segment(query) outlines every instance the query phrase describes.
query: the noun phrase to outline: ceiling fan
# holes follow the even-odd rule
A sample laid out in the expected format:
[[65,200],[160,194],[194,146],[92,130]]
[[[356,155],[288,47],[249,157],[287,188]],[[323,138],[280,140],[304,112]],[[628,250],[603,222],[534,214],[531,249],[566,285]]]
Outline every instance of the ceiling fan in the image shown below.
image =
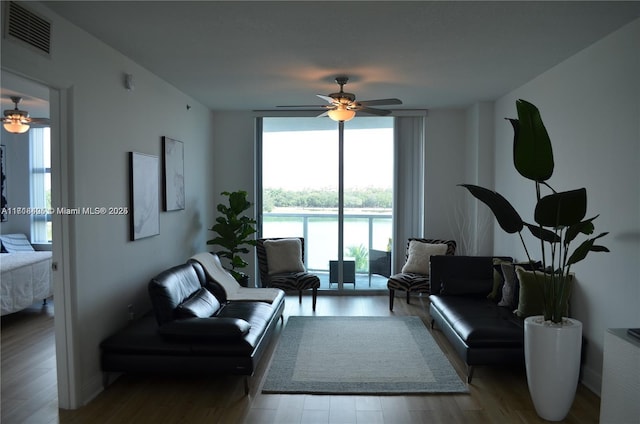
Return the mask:
[[402,104],[402,101],[396,98],[392,98],[372,100],[357,101],[355,94],[344,91],[343,87],[348,82],[348,77],[344,76],[338,76],[335,80],[340,87],[339,92],[324,95],[318,94],[317,96],[327,101],[329,105],[282,106],[277,107],[290,108],[300,107],[305,108],[323,108],[328,110],[318,116],[327,116],[336,121],[347,121],[353,119],[358,111],[372,115],[385,116],[391,113],[391,110],[373,108],[369,106],[390,105],[397,105]]
[[15,109],[8,109],[4,111],[3,126],[8,132],[17,134],[24,133],[29,130],[31,124],[38,124],[46,126],[50,124],[49,118],[31,118],[28,112],[19,109],[18,105],[23,98],[16,96],[11,96],[10,99],[15,105]]

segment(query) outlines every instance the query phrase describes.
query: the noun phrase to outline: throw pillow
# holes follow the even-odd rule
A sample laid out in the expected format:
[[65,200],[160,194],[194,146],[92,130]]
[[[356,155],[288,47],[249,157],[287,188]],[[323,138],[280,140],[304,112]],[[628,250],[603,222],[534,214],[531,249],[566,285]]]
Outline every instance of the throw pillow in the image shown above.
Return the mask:
[[518,300],[516,297],[516,289],[518,285],[517,277],[515,271],[514,265],[510,263],[500,264],[504,280],[502,287],[502,295],[501,299],[498,303],[499,306],[507,307],[514,310],[517,306]]
[[304,272],[305,268],[302,259],[302,251],[301,240],[297,238],[285,238],[287,239],[267,240],[264,241],[264,246],[267,258],[268,268],[269,275],[292,272]]
[[[539,272],[535,275],[533,271],[529,271],[517,266],[516,271],[520,287],[519,292],[519,300],[515,314],[520,317],[524,318],[535,315],[540,315],[544,314],[544,280],[549,280],[550,276]],[[571,277],[568,282],[568,286],[567,303],[564,310],[563,316],[567,316],[568,312],[568,300],[572,290],[573,280]]]
[[446,254],[447,248],[447,244],[432,244],[420,242],[415,240],[411,240],[409,246],[408,257],[406,262],[402,269],[402,273],[414,273],[418,274],[429,275],[430,261],[430,257],[433,255],[442,255]]
[[9,253],[22,252],[30,252],[34,251],[33,247],[29,242],[24,234],[8,234],[0,236],[3,248]]
[[198,291],[176,308],[177,315],[181,318],[188,318],[192,317],[205,318],[214,315],[220,308],[220,303],[206,288],[200,288]]
[[508,263],[500,265],[504,280],[502,288],[502,297],[498,304],[500,306],[509,307],[513,309],[517,308],[519,300],[519,294],[520,286],[516,272],[514,267],[520,267],[528,271],[536,269],[537,270],[541,268],[542,264],[541,262],[532,262],[512,263],[508,262]]
[[493,258],[493,283],[491,292],[487,295],[487,299],[494,300],[492,301],[497,302],[501,299],[502,293],[502,286],[505,280],[502,272],[501,265],[510,263],[512,262],[499,258]]

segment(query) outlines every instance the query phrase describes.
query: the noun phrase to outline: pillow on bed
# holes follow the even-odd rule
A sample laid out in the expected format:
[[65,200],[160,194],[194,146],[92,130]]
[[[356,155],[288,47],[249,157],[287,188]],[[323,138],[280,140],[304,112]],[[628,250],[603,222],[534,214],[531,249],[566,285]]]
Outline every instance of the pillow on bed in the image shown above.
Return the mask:
[[34,251],[33,247],[29,242],[24,234],[8,234],[0,236],[0,240],[4,249],[7,253],[24,252],[30,252]]

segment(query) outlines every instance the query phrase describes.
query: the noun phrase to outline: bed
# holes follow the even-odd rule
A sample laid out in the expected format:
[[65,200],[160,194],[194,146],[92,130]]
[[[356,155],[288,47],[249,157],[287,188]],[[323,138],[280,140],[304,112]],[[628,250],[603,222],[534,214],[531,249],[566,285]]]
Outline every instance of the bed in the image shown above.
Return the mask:
[[[48,251],[16,251],[14,252],[0,254],[0,307],[2,316],[19,311],[28,307],[37,301],[43,301],[53,295],[51,270],[52,260],[52,253]],[[5,241],[4,235],[2,239],[3,247],[8,247]]]

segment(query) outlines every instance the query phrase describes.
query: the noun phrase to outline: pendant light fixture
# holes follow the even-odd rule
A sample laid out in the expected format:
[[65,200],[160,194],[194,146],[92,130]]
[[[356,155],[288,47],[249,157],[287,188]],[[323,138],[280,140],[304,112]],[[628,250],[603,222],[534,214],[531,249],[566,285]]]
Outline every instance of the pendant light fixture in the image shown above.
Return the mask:
[[4,110],[3,126],[6,131],[16,134],[21,134],[27,132],[30,127],[29,123],[31,122],[28,112],[24,111],[18,109],[18,104],[21,100],[21,97],[13,96],[12,95],[11,100],[15,105],[15,109]]

